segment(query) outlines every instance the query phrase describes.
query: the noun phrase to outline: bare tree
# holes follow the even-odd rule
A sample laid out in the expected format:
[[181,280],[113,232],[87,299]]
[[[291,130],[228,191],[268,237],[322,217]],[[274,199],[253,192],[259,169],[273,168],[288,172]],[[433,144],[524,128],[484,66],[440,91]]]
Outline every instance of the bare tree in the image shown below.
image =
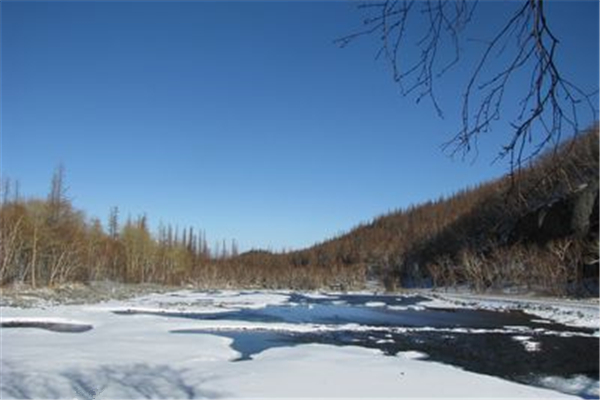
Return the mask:
[[118,237],[119,228],[119,224],[118,220],[119,210],[117,206],[114,206],[110,208],[108,220],[108,230],[109,236],[113,239],[117,239]]
[[[444,147],[452,153],[464,155],[477,148],[477,139],[483,132],[488,132],[499,118],[507,102],[519,103],[519,112],[508,117],[513,131],[499,153],[498,158],[509,157],[512,172],[519,169],[524,163],[550,145],[557,146],[564,133],[578,133],[581,112],[589,113],[593,120],[597,120],[598,109],[596,105],[598,89],[588,94],[565,77],[557,62],[559,40],[553,33],[547,21],[545,6],[548,0],[522,0],[509,3],[515,10],[495,34],[484,45],[467,78],[462,96],[461,126]],[[461,61],[461,43],[466,29],[475,18],[476,10],[481,2],[466,0],[386,0],[358,5],[365,14],[362,28],[335,41],[342,48],[361,36],[375,36],[379,42],[377,58],[383,57],[391,67],[394,80],[399,86],[403,95],[415,95],[418,102],[425,98],[430,100],[439,116],[443,116],[436,92],[436,82]],[[528,84],[520,87],[519,97],[507,99],[507,88],[524,77],[528,77]],[[420,56],[411,60],[408,49],[418,27],[423,28],[417,35],[414,45]],[[408,22],[419,22],[412,25]]]
[[65,169],[63,164],[61,163],[56,168],[53,174],[51,184],[50,191],[48,195],[47,203],[49,208],[49,218],[52,223],[59,221],[62,215],[65,205],[68,201],[66,194],[68,189],[65,185]]

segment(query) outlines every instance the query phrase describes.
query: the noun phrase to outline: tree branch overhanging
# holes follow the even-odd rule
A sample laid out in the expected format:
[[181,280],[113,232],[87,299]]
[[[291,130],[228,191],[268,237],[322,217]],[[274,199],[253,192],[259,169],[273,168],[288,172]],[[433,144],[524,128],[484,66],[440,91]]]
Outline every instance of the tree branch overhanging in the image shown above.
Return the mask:
[[[579,132],[580,113],[587,113],[594,121],[598,119],[598,110],[595,101],[599,90],[588,94],[565,77],[557,62],[559,41],[550,28],[545,11],[545,0],[524,0],[515,3],[516,9],[506,22],[484,47],[467,80],[462,96],[461,124],[458,130],[444,146],[452,155],[459,154],[463,156],[477,148],[478,136],[489,131],[501,117],[508,100],[519,104],[517,115],[502,116],[509,120],[513,130],[496,158],[509,158],[511,171],[519,170],[524,164],[550,145],[557,146],[564,134]],[[364,36],[375,36],[379,44],[376,54],[377,58],[383,57],[391,67],[393,79],[398,85],[403,96],[415,95],[417,103],[427,97],[441,118],[443,114],[434,84],[461,61],[461,43],[466,29],[473,20],[479,2],[466,0],[447,1],[439,0],[386,0],[362,4],[357,7],[366,14],[361,29],[335,41],[341,48]],[[529,76],[529,85],[523,87],[517,99],[507,99],[507,88],[524,76]],[[421,23],[424,33],[412,44],[406,32],[417,25],[408,26],[413,21]],[[407,56],[409,45],[417,50],[418,57],[411,59]]]

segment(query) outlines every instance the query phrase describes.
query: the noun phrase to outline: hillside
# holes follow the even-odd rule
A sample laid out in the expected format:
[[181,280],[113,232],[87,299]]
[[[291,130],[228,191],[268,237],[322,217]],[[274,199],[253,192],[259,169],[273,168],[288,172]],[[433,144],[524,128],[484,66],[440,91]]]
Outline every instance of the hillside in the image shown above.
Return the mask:
[[442,286],[467,283],[477,290],[500,289],[509,286],[520,286],[558,294],[582,294],[597,293],[598,271],[598,126],[561,145],[555,152],[542,154],[528,167],[515,174],[460,192],[453,196],[384,215],[341,236],[307,249],[285,255],[286,260],[294,266],[347,267],[364,268],[366,272],[383,280],[388,288],[400,286]]

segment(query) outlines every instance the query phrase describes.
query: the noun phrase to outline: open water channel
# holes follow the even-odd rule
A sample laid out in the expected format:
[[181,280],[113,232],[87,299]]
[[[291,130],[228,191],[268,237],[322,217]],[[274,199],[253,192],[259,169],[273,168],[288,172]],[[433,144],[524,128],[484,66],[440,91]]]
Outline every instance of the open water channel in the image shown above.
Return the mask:
[[[315,298],[293,293],[287,303],[259,308],[234,310],[212,313],[195,313],[172,311],[159,312],[132,310],[113,311],[120,315],[149,314],[171,318],[183,318],[207,321],[241,321],[267,324],[260,328],[219,327],[204,329],[180,329],[170,331],[174,335],[218,335],[232,339],[231,347],[240,353],[239,362],[248,362],[257,354],[270,348],[311,343],[345,346],[349,345],[380,349],[385,356],[407,351],[423,352],[427,359],[457,366],[466,370],[537,386],[548,386],[549,381],[557,377],[567,379],[585,377],[596,386],[599,379],[599,337],[593,329],[571,327],[532,316],[520,311],[496,311],[461,309],[420,308],[418,304],[429,299],[420,296],[334,295],[323,298]],[[307,326],[326,327],[322,329],[289,329],[290,326]],[[595,392],[579,388],[577,394]]]

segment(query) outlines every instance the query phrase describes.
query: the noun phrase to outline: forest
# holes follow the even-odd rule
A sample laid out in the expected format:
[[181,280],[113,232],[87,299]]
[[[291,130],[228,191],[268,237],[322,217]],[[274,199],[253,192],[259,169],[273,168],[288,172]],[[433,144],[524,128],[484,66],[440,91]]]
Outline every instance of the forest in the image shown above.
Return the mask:
[[598,295],[598,130],[596,126],[536,158],[530,165],[499,179],[463,190],[453,195],[395,211],[361,224],[347,232],[303,250],[277,253],[258,249],[240,253],[234,240],[210,247],[205,232],[199,228],[189,227],[182,229],[166,224],[151,232],[146,214],[121,221],[117,206],[112,208],[106,221],[86,217],[84,212],[74,207],[67,194],[63,166],[56,169],[46,198],[24,198],[19,194],[19,184],[3,178],[0,200],[0,285],[27,284],[33,286],[54,286],[69,282],[108,280],[129,283],[189,284],[204,288],[234,287],[307,289],[328,288],[346,290],[362,288],[368,280],[379,280],[389,291],[405,287],[442,287],[465,285],[476,291],[499,290],[512,287],[554,294]]

